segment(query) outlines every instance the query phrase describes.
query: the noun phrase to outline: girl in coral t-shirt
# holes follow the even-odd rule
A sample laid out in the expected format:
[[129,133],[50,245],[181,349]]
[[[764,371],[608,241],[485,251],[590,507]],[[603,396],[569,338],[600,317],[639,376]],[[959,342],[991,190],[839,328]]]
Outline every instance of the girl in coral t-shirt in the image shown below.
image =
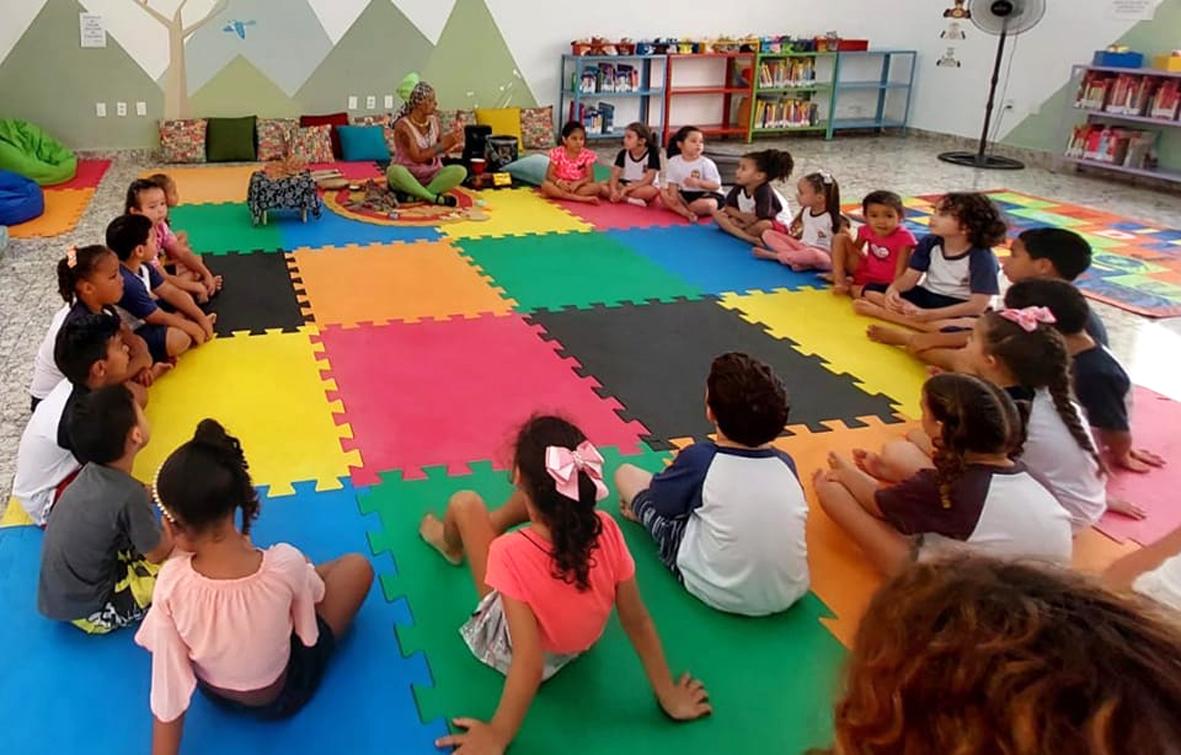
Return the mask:
[[[603,632],[613,608],[618,608],[620,621],[641,660],[660,705],[671,718],[690,721],[711,712],[703,684],[686,674],[675,680],[670,673],[658,635],[636,587],[634,563],[616,521],[594,506],[609,494],[603,481],[602,458],[578,428],[557,417],[534,416],[521,428],[516,441],[514,473],[516,492],[504,506],[490,513],[477,493],[465,490],[452,496],[443,519],[428,513],[419,529],[424,539],[456,566],[467,556],[480,601],[471,619],[460,630],[476,658],[507,675],[498,708],[490,722],[461,718],[455,722],[467,731],[440,739],[436,745],[483,751],[503,751],[515,736],[541,683],[595,644]],[[512,532],[507,530],[526,521],[530,525]]]
[[562,143],[548,152],[549,164],[545,179],[540,187],[541,194],[549,198],[598,204],[600,196],[609,196],[610,192],[604,183],[594,181],[594,165],[597,159],[596,153],[586,147],[586,130],[579,122],[572,121],[565,124],[561,131]]

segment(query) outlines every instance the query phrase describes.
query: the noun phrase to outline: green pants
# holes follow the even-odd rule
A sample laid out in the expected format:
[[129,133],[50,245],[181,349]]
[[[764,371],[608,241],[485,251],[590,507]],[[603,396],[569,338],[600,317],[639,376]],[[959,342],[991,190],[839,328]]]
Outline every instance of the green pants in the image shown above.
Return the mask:
[[405,166],[395,164],[390,166],[387,172],[387,179],[389,186],[393,189],[429,202],[436,202],[439,195],[443,194],[460,185],[467,177],[467,170],[462,165],[452,165],[444,166],[425,187],[413,176]]

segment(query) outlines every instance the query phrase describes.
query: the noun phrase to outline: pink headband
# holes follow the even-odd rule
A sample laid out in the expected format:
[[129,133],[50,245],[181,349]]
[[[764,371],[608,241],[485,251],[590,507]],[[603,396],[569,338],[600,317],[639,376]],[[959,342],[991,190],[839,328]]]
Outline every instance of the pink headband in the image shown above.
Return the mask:
[[588,441],[584,441],[574,450],[559,446],[546,447],[545,468],[554,481],[558,493],[574,501],[580,501],[578,473],[585,472],[593,482],[596,490],[595,500],[600,501],[607,497],[608,491],[603,481],[603,458],[594,446]]
[[1057,321],[1050,309],[1044,307],[1033,306],[1020,309],[1004,309],[999,312],[1000,317],[1015,323],[1027,332],[1034,332],[1040,324],[1052,325]]

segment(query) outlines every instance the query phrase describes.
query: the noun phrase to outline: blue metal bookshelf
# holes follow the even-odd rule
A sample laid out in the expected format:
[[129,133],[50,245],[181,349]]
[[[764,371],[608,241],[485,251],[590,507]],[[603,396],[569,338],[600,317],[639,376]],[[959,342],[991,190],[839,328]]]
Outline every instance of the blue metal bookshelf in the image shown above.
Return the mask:
[[[833,93],[830,109],[829,127],[826,137],[831,139],[834,133],[841,130],[864,129],[905,129],[908,125],[917,57],[917,50],[872,50],[839,52],[836,57],[833,75]],[[873,116],[837,118],[837,111],[842,92],[877,92]],[[841,80],[842,68],[854,62],[869,61],[880,57],[880,66],[877,79],[859,80]],[[891,107],[893,97],[905,97],[900,109]]]
[[[559,80],[560,86],[557,117],[560,123],[570,119],[572,110],[576,117],[582,105],[617,99],[624,101],[638,100],[639,121],[647,123],[658,135],[663,128],[666,116],[663,83],[654,89],[652,75],[655,63],[656,70],[664,71],[667,55],[638,55],[586,56],[566,54],[562,56]],[[638,88],[632,91],[583,91],[581,86],[584,73],[589,66],[596,66],[607,64],[615,66],[622,64],[635,66],[639,74]],[[589,140],[621,138],[626,124],[617,121],[609,131],[586,134]],[[654,122],[650,119],[653,113],[652,104],[654,98],[659,105],[659,119]]]

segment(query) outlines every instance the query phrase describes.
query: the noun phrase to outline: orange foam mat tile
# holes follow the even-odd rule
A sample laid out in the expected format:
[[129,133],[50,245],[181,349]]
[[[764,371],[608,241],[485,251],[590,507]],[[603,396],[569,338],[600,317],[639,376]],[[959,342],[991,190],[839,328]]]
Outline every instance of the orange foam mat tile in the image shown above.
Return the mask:
[[235,165],[165,166],[159,168],[144,171],[139,175],[142,179],[158,173],[164,173],[170,176],[177,185],[180,204],[220,203],[229,202],[245,202],[251,174],[262,168],[261,164]]
[[94,195],[95,189],[70,189],[50,190],[44,191],[45,211],[41,216],[30,221],[9,227],[10,237],[21,239],[58,236],[67,233],[75,228]]
[[455,317],[477,317],[484,314],[505,315],[513,310],[515,302],[503,296],[503,290],[495,286],[447,241],[425,241],[408,243],[297,249],[287,257],[297,295],[306,314],[321,326],[332,325],[352,326],[364,323],[408,322]]

